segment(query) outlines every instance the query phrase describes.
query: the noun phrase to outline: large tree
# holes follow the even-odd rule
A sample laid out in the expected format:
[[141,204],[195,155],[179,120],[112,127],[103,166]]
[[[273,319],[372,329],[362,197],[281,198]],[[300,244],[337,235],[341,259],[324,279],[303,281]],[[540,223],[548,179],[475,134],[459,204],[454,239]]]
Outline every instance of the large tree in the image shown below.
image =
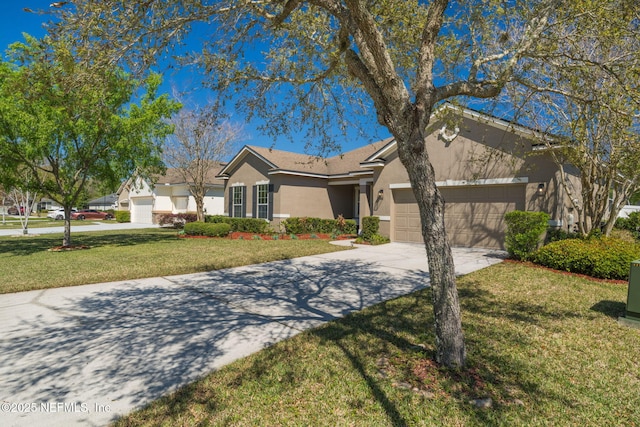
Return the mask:
[[13,44],[8,52],[9,62],[0,64],[0,163],[2,167],[2,180],[16,182],[15,171],[28,170],[31,177],[30,186],[60,204],[65,209],[65,228],[63,245],[70,246],[70,214],[91,179],[114,185],[134,172],[151,172],[163,167],[161,159],[161,141],[172,129],[164,120],[178,109],[179,105],[165,96],[155,97],[161,78],[153,73],[144,81],[144,92],[138,95],[138,103],[131,101],[142,83],[115,66],[104,67],[78,61],[73,47],[67,39],[53,40],[47,37],[40,40],[26,35],[26,42]]
[[169,135],[164,146],[163,153],[166,165],[175,169],[183,180],[188,185],[190,193],[195,199],[198,221],[204,221],[204,199],[207,193],[212,187],[215,175],[221,168],[221,162],[229,157],[235,150],[242,133],[242,127],[229,121],[221,112],[218,105],[212,103],[210,106],[191,109],[184,108],[170,120],[174,127],[174,133]]
[[[513,86],[512,98],[518,106],[520,119],[543,131],[536,135],[546,145],[563,175],[561,182],[573,205],[578,230],[583,236],[600,229],[608,235],[613,227],[619,210],[640,188],[640,176],[637,169],[640,164],[640,6],[637,2],[618,1],[602,3],[598,9],[583,11],[589,25],[564,25],[557,28],[558,36],[553,38],[554,50],[544,50],[545,61],[534,63],[514,79],[521,85]],[[569,164],[579,170],[581,185],[576,189],[564,175],[564,164]]]
[[[400,158],[407,171],[419,208],[429,268],[435,319],[436,359],[445,366],[458,367],[465,364],[465,351],[453,260],[444,225],[444,202],[436,186],[434,171],[429,159],[426,128],[438,103],[456,97],[487,98],[496,96],[530,56],[540,53],[535,49],[542,38],[553,39],[556,24],[576,17],[573,4],[584,3],[586,8],[600,6],[586,2],[563,2],[556,0],[503,2],[494,0],[478,0],[465,2],[404,0],[229,0],[225,1],[179,0],[150,1],[76,0],[73,7],[62,11],[61,33],[72,31],[90,61],[129,61],[130,66],[145,68],[176,43],[180,43],[196,21],[209,23],[211,34],[202,51],[194,53],[189,60],[200,64],[207,73],[211,87],[232,93],[247,112],[262,117],[268,134],[306,130],[308,140],[319,140],[333,149],[337,130],[345,130],[354,124],[353,115],[359,113],[373,117],[395,137]],[[365,114],[370,107],[376,114]]]

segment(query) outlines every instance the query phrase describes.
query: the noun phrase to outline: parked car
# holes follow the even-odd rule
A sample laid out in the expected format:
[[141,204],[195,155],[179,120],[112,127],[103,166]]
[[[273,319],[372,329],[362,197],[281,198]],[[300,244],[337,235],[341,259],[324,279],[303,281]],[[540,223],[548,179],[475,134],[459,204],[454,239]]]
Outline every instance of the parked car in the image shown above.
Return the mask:
[[113,215],[107,212],[99,211],[91,209],[84,209],[79,211],[71,213],[71,219],[79,220],[92,219],[108,220],[113,218]]
[[[58,209],[53,209],[48,211],[47,216],[49,218],[51,218],[55,220],[61,220],[65,219],[65,214],[64,209],[60,208],[56,208]],[[72,213],[77,211],[76,209],[72,209]]]
[[25,214],[25,210],[24,206],[18,206],[20,207],[14,206],[10,207],[9,207],[7,211],[7,214],[12,215],[23,215]]

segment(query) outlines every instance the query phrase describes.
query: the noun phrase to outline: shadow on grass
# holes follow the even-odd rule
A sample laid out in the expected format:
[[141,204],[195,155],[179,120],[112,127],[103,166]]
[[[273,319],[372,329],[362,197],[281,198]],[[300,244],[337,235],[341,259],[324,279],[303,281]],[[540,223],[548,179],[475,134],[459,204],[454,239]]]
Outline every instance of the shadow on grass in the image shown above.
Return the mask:
[[[90,247],[111,246],[129,246],[147,243],[154,243],[166,241],[175,241],[177,235],[176,230],[166,229],[155,229],[151,230],[143,229],[138,230],[124,231],[101,231],[81,233],[71,233],[72,245],[85,245]],[[36,235],[38,232],[33,232],[34,235],[16,237],[0,238],[0,253],[18,256],[25,256],[44,251],[54,247],[62,245],[63,234],[56,234]]]
[[592,306],[590,309],[597,312],[602,313],[614,319],[624,316],[626,311],[626,304],[622,302],[618,301],[602,300]]

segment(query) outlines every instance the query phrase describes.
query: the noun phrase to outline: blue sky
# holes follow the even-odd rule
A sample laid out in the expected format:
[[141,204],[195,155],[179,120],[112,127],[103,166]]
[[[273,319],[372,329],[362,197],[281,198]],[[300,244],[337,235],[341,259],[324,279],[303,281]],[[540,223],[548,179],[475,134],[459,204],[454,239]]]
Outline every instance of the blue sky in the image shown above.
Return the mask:
[[[52,0],[24,0],[20,1],[2,2],[2,15],[0,29],[0,50],[4,53],[10,43],[24,40],[21,33],[25,32],[37,37],[45,36],[46,32],[42,26],[51,16],[25,12],[24,7],[35,11],[40,10],[47,11]],[[298,152],[304,152],[304,141],[297,139],[293,144],[288,138],[282,137],[275,142],[269,137],[261,135],[256,129],[257,123],[245,123],[244,117],[239,116],[238,113],[232,112],[232,120],[243,123],[247,138],[240,142],[240,146],[245,144],[276,148],[277,149]],[[167,93],[171,93],[172,86],[182,91],[191,89],[193,87],[197,88],[198,98],[193,100],[198,104],[203,105],[213,96],[199,86],[199,82],[202,77],[193,71],[165,71],[164,76],[164,88]],[[355,134],[345,141],[340,141],[343,152],[349,151],[367,144],[379,138],[381,139],[387,136],[389,132],[379,127],[376,132],[372,132],[370,137],[360,137]]]

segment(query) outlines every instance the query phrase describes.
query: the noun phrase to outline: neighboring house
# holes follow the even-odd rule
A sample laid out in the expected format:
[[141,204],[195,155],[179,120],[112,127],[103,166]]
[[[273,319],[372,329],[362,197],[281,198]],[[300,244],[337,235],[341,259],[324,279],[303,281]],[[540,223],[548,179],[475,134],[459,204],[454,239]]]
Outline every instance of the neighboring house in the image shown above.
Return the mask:
[[628,218],[630,213],[636,212],[640,212],[640,206],[634,205],[624,205],[618,214],[617,218]]
[[101,210],[103,211],[113,209],[118,209],[118,197],[117,193],[112,193],[90,201],[88,203],[88,209]]
[[48,198],[43,197],[37,205],[37,211],[44,211],[54,209],[58,207],[58,204],[52,200]]
[[[168,168],[164,175],[155,177],[155,184],[139,178],[129,180],[122,184],[118,192],[118,204],[120,210],[129,210],[131,214],[131,222],[153,224],[158,222],[158,217],[165,214],[196,213],[195,199],[189,193],[189,184],[185,182],[180,173],[175,169]],[[204,201],[205,215],[224,215],[224,180],[214,178],[224,164],[217,164],[209,173],[208,190]]]
[[[374,215],[380,217],[380,233],[400,242],[422,242],[419,213],[406,172],[398,157],[395,140],[391,138],[327,159],[317,159],[305,155],[246,145],[220,172],[219,177],[225,181],[225,214],[230,216],[266,218],[277,231],[282,220],[291,217],[311,217],[336,218],[339,214],[348,219]],[[544,147],[535,146],[530,140],[533,131],[465,108],[458,120],[458,125],[451,130],[438,119],[433,119],[427,149],[436,174],[437,184],[445,200],[445,221],[448,235],[453,246],[503,248],[505,228],[504,214],[512,210],[545,211],[551,215],[550,226],[572,228],[570,201],[561,187],[559,170]],[[579,191],[579,180],[575,169],[564,165],[571,186]],[[446,105],[445,109],[456,109]]]

